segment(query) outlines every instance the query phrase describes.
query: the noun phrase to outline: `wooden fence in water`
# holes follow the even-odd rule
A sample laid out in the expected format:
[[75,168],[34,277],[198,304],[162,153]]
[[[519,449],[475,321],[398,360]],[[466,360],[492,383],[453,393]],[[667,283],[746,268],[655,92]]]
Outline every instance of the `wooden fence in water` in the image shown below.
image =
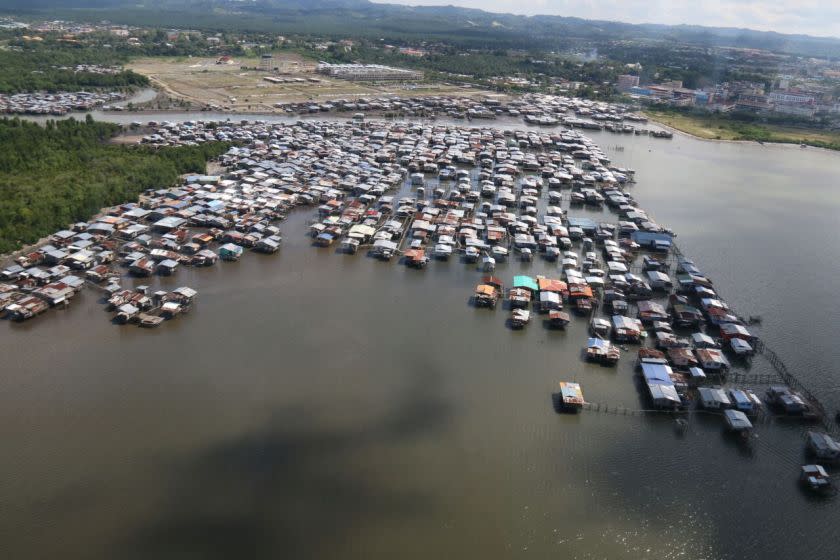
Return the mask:
[[[836,427],[826,409],[817,396],[806,387],[804,383],[792,373],[781,358],[761,339],[756,339],[753,344],[755,352],[763,356],[774,370],[780,381],[798,392],[807,400],[810,407],[816,415],[822,427],[828,432],[835,433]],[[680,259],[685,258],[679,247],[674,243],[666,261],[672,271],[676,273],[676,268]],[[747,383],[751,374],[737,373],[732,373],[727,377],[730,381]],[[768,384],[773,382],[770,376],[766,376],[766,380],[761,382]],[[740,317],[736,311],[732,310],[733,314]],[[751,381],[755,384],[760,381]],[[765,375],[760,377],[764,379]],[[719,293],[718,289],[714,290]]]

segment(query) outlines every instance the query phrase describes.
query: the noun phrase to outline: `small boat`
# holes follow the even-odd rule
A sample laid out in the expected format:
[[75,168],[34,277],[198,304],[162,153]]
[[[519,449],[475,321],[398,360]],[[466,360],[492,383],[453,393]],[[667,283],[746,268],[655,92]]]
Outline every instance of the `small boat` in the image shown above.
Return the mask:
[[491,250],[492,255],[497,261],[501,261],[506,259],[508,255],[508,251],[505,247],[497,246],[493,246]]
[[496,267],[496,259],[489,255],[482,258],[482,268],[484,272],[493,272]]
[[161,317],[172,319],[183,311],[182,305],[180,303],[173,301],[166,301],[161,307]]
[[558,328],[563,328],[570,323],[570,317],[568,313],[559,310],[549,311],[549,323],[551,327]]
[[560,391],[557,395],[558,409],[571,412],[576,412],[580,410],[585,403],[581,387],[578,383],[568,382],[559,382]]
[[608,320],[601,318],[596,317],[591,320],[590,325],[590,332],[592,335],[600,337],[605,339],[609,337],[611,330],[611,324]]
[[738,338],[731,338],[730,341],[730,345],[732,350],[736,355],[744,357],[754,355],[754,349],[749,343],[742,339]]
[[360,246],[360,242],[359,239],[353,238],[347,238],[341,242],[340,248],[344,253],[349,254],[355,254]]
[[531,304],[532,295],[529,290],[521,288],[511,288],[508,293],[509,303],[512,308],[526,308]]
[[[333,235],[327,232],[318,234],[315,241],[315,245],[319,247],[329,247],[333,243],[334,239]],[[221,257],[226,260],[224,256]]]
[[620,358],[620,349],[616,346],[611,344],[605,355],[602,359],[602,364],[611,366],[617,364]]
[[587,361],[595,362],[607,365],[615,365],[618,361],[620,357],[620,352],[619,348],[608,341],[596,337],[588,339],[586,350],[586,357]]
[[146,328],[156,328],[164,321],[163,317],[158,316],[144,313],[139,314],[139,326]]
[[117,323],[121,324],[125,324],[129,322],[135,318],[138,314],[140,312],[139,308],[131,304],[127,303],[118,308],[118,312],[114,319]]
[[481,284],[476,287],[473,298],[474,305],[477,307],[484,307],[495,308],[499,297],[499,293],[495,286],[487,284]]
[[452,253],[452,247],[447,244],[437,244],[434,248],[434,257],[443,260],[447,260]]
[[413,268],[421,269],[425,267],[429,260],[429,259],[425,254],[425,250],[421,249],[410,249],[405,251],[404,256],[406,265]]
[[522,328],[529,323],[530,319],[530,311],[523,309],[516,308],[511,311],[510,324],[512,328]]
[[[241,246],[231,243],[223,245],[219,248],[219,256],[222,260],[231,261],[237,261],[242,255],[244,250]],[[330,236],[330,244],[332,241],[332,236]],[[326,236],[330,234],[321,234]]]
[[546,248],[545,255],[546,260],[551,261],[556,261],[561,253],[560,249],[555,246],[550,246]]
[[470,263],[474,263],[478,260],[480,256],[480,252],[475,246],[470,246],[465,249],[465,258],[466,262]]
[[728,410],[724,410],[724,417],[727,428],[730,431],[737,432],[743,434],[749,433],[754,427],[744,412],[740,410],[726,409]]
[[817,492],[826,492],[831,490],[833,486],[830,478],[825,468],[817,464],[812,464],[808,465],[802,465],[800,473],[800,482],[808,489]]
[[587,314],[591,313],[593,306],[591,298],[579,298],[574,301],[574,310],[578,313],[583,314]]

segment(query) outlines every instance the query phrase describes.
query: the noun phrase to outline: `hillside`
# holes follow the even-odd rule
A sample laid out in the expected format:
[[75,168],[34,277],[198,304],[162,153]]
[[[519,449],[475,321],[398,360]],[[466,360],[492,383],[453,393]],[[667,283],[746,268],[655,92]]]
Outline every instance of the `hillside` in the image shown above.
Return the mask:
[[119,23],[226,29],[364,37],[446,40],[455,44],[545,50],[566,48],[573,44],[623,40],[675,42],[707,46],[722,46],[763,49],[807,56],[840,57],[840,39],[739,29],[684,25],[632,24],[556,16],[521,16],[448,6],[436,7],[415,7],[387,4],[376,4],[362,0],[74,0],[6,0],[5,12],[73,19],[108,19]]

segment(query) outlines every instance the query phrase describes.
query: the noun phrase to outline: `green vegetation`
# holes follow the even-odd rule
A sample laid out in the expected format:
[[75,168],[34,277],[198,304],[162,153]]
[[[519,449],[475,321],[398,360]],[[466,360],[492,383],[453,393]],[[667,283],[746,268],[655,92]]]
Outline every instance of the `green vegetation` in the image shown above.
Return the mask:
[[653,83],[672,80],[680,80],[686,88],[701,88],[723,82],[741,80],[769,84],[777,73],[777,64],[752,60],[745,62],[733,59],[723,62],[719,54],[709,49],[672,41],[616,41],[604,44],[599,49],[599,53],[609,59],[624,63],[641,64],[642,71],[631,70],[630,73],[640,75],[642,83]]
[[805,127],[801,119],[789,118],[769,118],[747,113],[719,114],[672,109],[650,108],[644,111],[650,119],[695,136],[707,139],[803,144],[835,150],[840,150],[840,132]]
[[154,149],[148,147],[107,144],[108,140],[121,129],[117,124],[95,122],[89,117],[83,122],[73,120],[49,121],[43,126],[19,119],[0,119],[0,253],[9,252],[77,221],[88,219],[103,207],[134,200],[146,189],[172,186],[184,172],[205,172],[207,161],[227,150],[228,145],[220,143],[188,147]]
[[554,16],[529,17],[448,6],[407,6],[372,3],[360,0],[259,0],[248,2],[232,2],[228,0],[158,0],[143,2],[132,0],[91,0],[74,2],[74,7],[68,7],[66,0],[6,0],[6,9],[19,14],[84,21],[107,21],[152,27],[173,27],[343,37],[363,37],[390,42],[403,38],[409,40],[440,41],[466,48],[517,48],[553,51],[566,49],[572,44],[591,49],[612,41],[642,41],[663,42],[666,49],[677,43],[694,45],[700,48],[723,46],[758,49],[809,56],[834,57],[840,55],[840,43],[837,39],[790,35],[744,29],[691,26],[642,25]]
[[607,61],[579,63],[566,57],[537,52],[527,52],[496,49],[489,51],[464,51],[452,46],[438,47],[434,53],[421,57],[404,55],[395,50],[387,50],[365,41],[359,41],[351,51],[345,51],[340,44],[332,45],[325,51],[298,49],[306,57],[337,63],[364,62],[427,70],[427,77],[433,81],[457,80],[471,82],[487,87],[493,87],[489,79],[493,77],[520,76],[541,85],[549,85],[554,78],[598,84],[615,81],[621,66]]
[[113,74],[107,74],[83,71],[77,72],[73,68],[79,64],[93,64],[107,66],[121,63],[122,59],[111,52],[89,47],[36,44],[31,46],[0,50],[0,93],[16,93],[32,91],[73,91],[92,88],[119,88],[143,86],[148,85],[148,79],[131,71],[123,71]]

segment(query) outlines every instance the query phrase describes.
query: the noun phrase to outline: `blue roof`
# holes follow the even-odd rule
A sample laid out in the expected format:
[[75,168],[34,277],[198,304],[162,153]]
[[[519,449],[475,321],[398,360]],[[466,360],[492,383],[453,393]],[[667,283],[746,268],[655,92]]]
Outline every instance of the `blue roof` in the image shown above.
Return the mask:
[[567,220],[570,227],[576,226],[584,230],[592,230],[597,229],[597,223],[593,220],[589,218],[581,217],[569,217]]
[[735,401],[738,404],[752,404],[751,401],[745,392],[740,390],[731,390],[730,395],[731,399]]
[[672,240],[672,234],[664,232],[634,231],[631,235],[632,240],[641,244],[649,244],[653,242],[666,242],[670,244]]
[[670,367],[664,364],[643,362],[641,365],[642,369],[642,373],[646,381],[650,384],[674,385],[669,375]]

